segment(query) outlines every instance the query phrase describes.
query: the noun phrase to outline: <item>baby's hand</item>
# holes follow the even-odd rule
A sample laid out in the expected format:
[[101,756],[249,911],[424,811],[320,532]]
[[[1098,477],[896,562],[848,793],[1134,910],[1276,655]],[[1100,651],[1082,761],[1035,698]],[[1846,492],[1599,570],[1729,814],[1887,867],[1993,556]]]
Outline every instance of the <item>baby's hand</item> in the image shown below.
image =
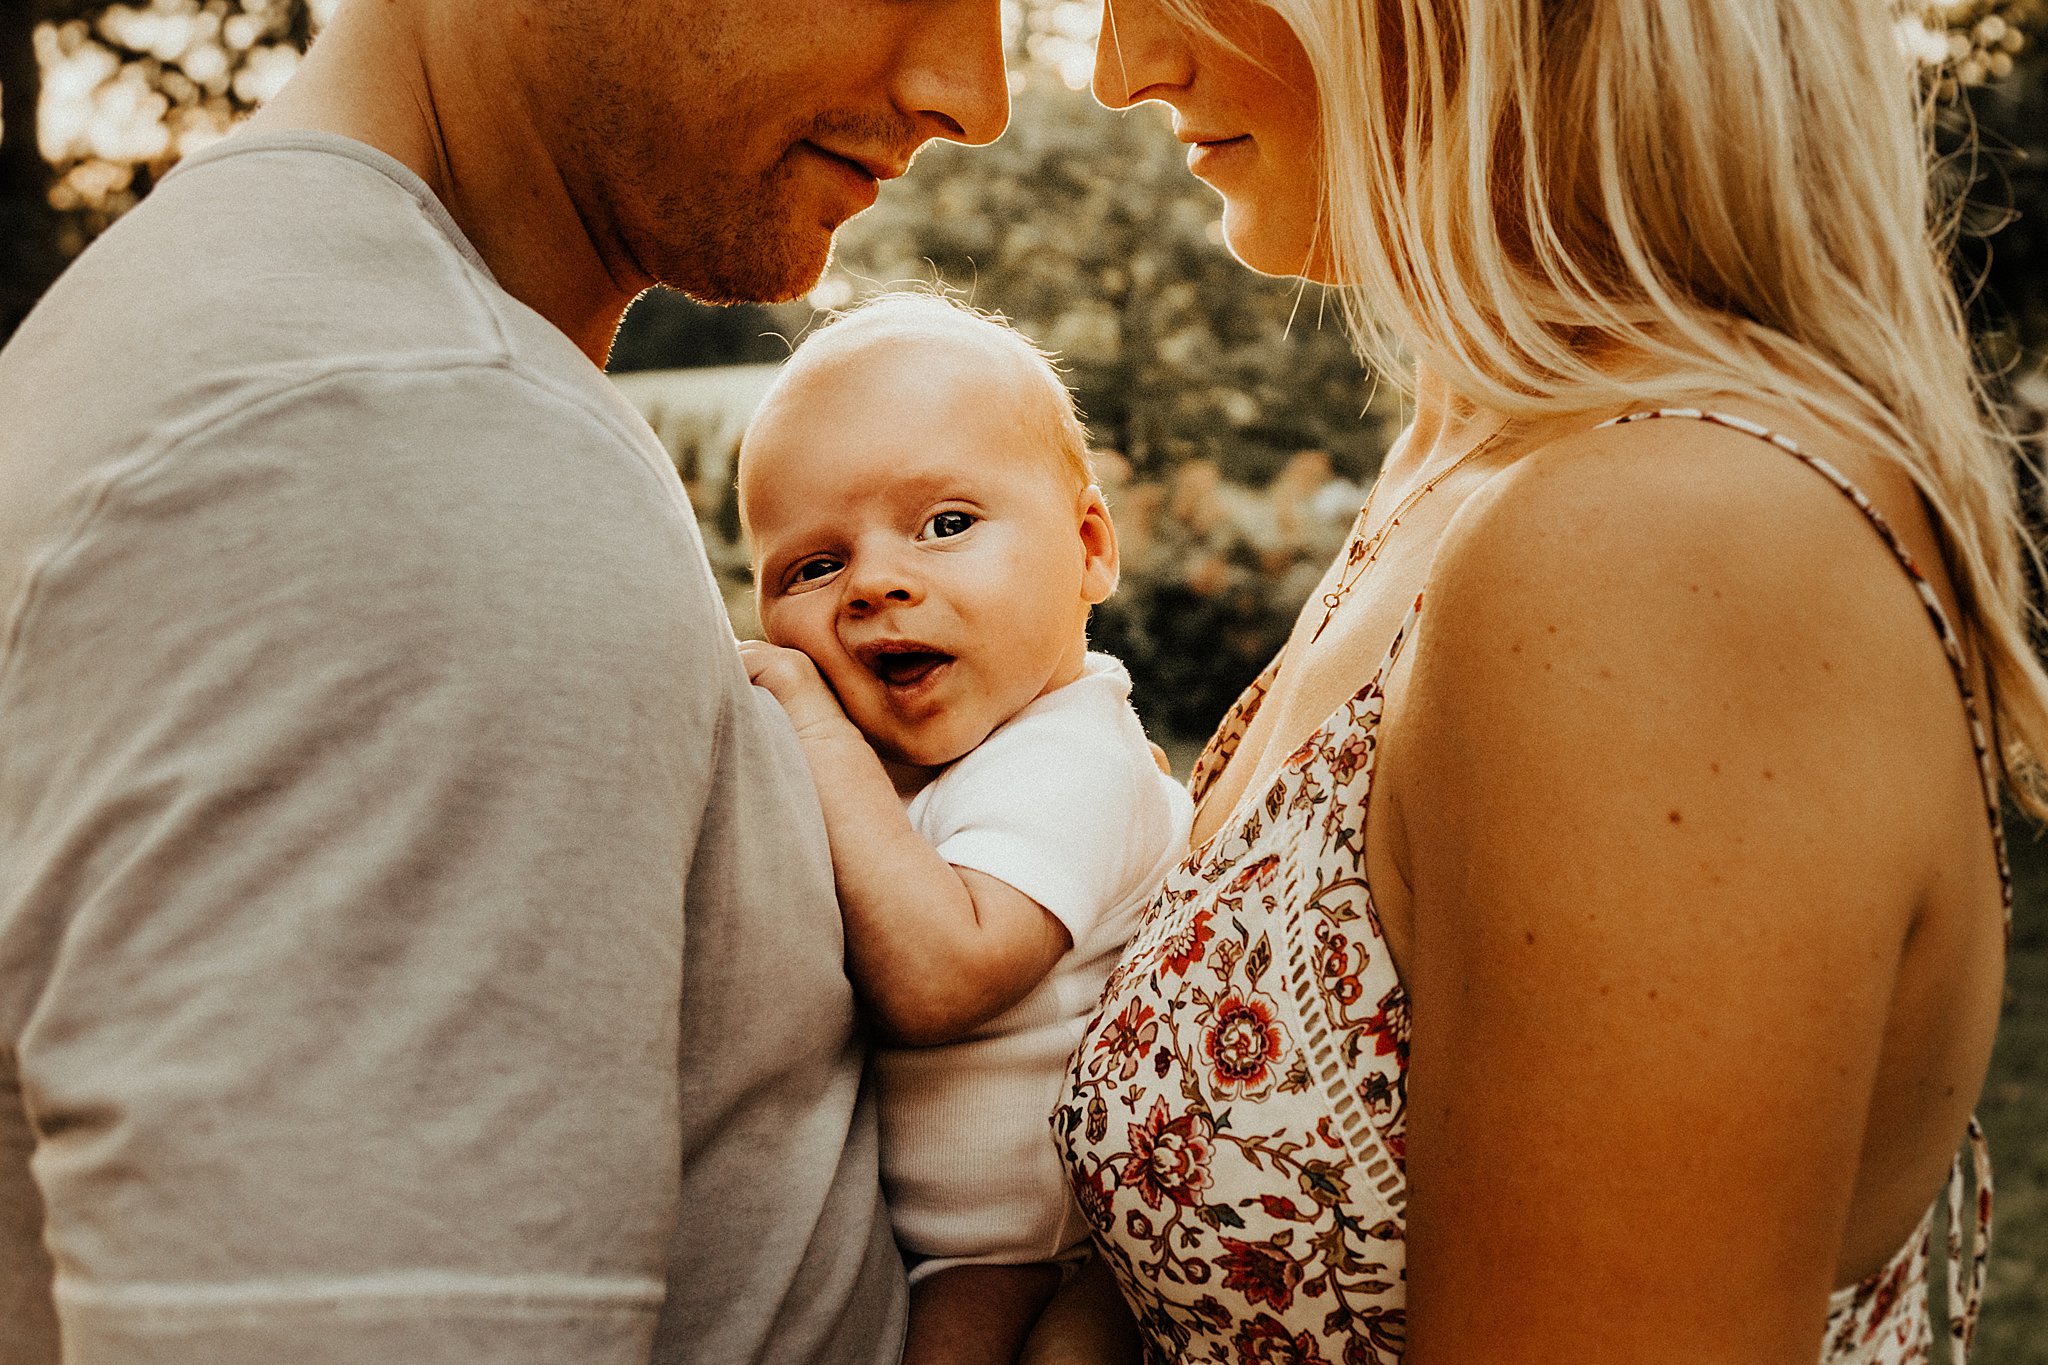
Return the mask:
[[769,691],[787,713],[801,740],[818,738],[853,729],[836,697],[825,682],[812,660],[802,652],[757,640],[740,641],[738,647],[751,681]]

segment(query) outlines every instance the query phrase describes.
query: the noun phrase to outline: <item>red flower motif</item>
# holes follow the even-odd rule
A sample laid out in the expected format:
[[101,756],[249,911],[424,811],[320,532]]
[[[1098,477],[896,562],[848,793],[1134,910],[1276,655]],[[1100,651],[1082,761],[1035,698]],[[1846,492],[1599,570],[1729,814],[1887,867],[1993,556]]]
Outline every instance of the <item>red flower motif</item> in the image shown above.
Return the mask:
[[1360,960],[1355,968],[1352,962],[1354,946],[1346,935],[1324,924],[1317,927],[1318,949],[1315,960],[1317,974],[1324,987],[1341,1004],[1347,1006],[1356,1002],[1363,992],[1357,974],[1370,959],[1370,949],[1362,946],[1355,948]]
[[1096,1045],[1096,1051],[1107,1053],[1112,1064],[1120,1060],[1119,1079],[1128,1080],[1135,1076],[1144,1057],[1148,1053],[1157,1037],[1159,1026],[1154,1011],[1140,1000],[1133,999],[1108,1026]]
[[1239,1365],[1330,1365],[1321,1354],[1311,1333],[1290,1334],[1285,1326],[1269,1314],[1261,1313],[1255,1319],[1240,1326],[1234,1339]]
[[1355,733],[1336,749],[1332,764],[1332,772],[1338,782],[1347,782],[1369,762],[1373,745],[1367,733]]
[[1110,1194],[1099,1170],[1084,1172],[1070,1164],[1068,1170],[1069,1181],[1082,1214],[1091,1227],[1100,1231],[1107,1231],[1113,1224],[1110,1208]]
[[1220,894],[1224,896],[1239,895],[1254,889],[1263,889],[1271,884],[1277,872],[1279,861],[1278,855],[1270,854],[1240,869]]
[[1282,1313],[1292,1305],[1296,1287],[1302,1279],[1302,1267],[1283,1251],[1267,1243],[1247,1242],[1225,1236],[1219,1239],[1227,1253],[1218,1263],[1225,1273],[1223,1289],[1240,1291],[1249,1304],[1265,1303]]
[[1274,1083],[1273,1065],[1282,1055],[1283,1041],[1280,1028],[1274,1023],[1274,1006],[1261,996],[1247,991],[1232,991],[1216,1003],[1203,1036],[1203,1048],[1211,1067],[1210,1081],[1219,1094],[1250,1098],[1264,1093]]
[[1409,1051],[1410,1029],[1409,1005],[1401,987],[1396,985],[1379,1001],[1376,1014],[1364,1022],[1363,1029],[1374,1040],[1376,1056],[1399,1055],[1405,1068]]
[[1271,1218],[1290,1221],[1306,1221],[1314,1217],[1298,1207],[1290,1197],[1262,1193],[1258,1199],[1265,1213]]
[[1197,911],[1184,927],[1162,943],[1160,949],[1162,964],[1165,971],[1176,976],[1183,976],[1196,962],[1200,961],[1213,934],[1210,923],[1214,911],[1205,908]]
[[1136,1191],[1150,1208],[1160,1209],[1163,1199],[1190,1208],[1211,1182],[1209,1163],[1214,1149],[1204,1121],[1194,1112],[1170,1119],[1165,1099],[1159,1098],[1145,1122],[1128,1126],[1130,1153],[1119,1170],[1122,1184]]

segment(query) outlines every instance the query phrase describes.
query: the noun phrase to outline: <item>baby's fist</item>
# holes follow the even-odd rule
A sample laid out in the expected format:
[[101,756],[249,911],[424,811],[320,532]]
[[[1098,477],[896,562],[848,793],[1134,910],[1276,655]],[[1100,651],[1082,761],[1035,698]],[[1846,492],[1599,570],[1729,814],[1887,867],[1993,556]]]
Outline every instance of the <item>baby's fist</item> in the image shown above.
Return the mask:
[[813,737],[851,725],[834,694],[811,659],[802,652],[757,640],[740,641],[738,647],[751,681],[770,692],[788,715],[800,738]]

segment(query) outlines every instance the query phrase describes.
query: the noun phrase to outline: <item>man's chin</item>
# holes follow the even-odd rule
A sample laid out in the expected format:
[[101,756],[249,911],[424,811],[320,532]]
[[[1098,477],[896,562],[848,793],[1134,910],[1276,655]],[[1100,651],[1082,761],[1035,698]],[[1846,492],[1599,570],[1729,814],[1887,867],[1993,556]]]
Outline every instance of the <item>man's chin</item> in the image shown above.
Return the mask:
[[703,253],[681,253],[662,283],[699,302],[717,306],[782,303],[803,297],[815,287],[830,261],[833,242],[831,232],[821,229],[806,234],[786,233],[778,238],[764,237],[750,249],[735,246],[708,259]]

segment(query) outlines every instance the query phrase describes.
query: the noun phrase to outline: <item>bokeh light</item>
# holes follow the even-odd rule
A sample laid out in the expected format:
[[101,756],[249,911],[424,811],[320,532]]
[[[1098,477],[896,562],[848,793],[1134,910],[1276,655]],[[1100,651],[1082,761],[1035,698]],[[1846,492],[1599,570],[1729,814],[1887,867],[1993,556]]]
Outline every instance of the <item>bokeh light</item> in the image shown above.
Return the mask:
[[338,0],[306,5],[284,0],[140,0],[109,5],[91,17],[38,26],[34,40],[42,81],[38,105],[38,148],[54,170],[49,200],[54,208],[83,215],[96,226],[118,215],[173,163],[220,140],[240,118],[276,94],[298,67],[301,46],[333,12]]

